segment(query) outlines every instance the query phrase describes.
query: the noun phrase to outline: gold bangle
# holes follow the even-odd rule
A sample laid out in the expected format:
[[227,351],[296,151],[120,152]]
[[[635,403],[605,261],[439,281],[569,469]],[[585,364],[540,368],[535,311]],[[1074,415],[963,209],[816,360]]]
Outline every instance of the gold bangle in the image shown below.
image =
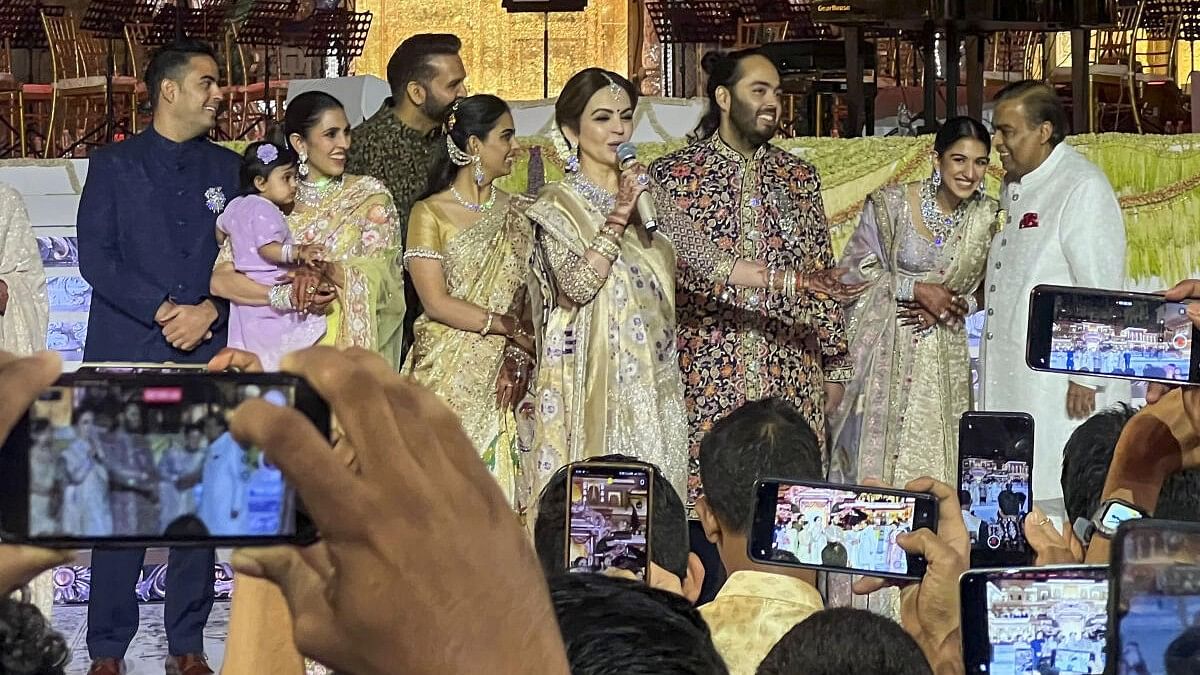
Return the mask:
[[600,228],[600,234],[608,235],[616,242],[618,243],[623,233],[623,229],[618,231],[615,223],[608,221]]
[[593,241],[591,247],[611,262],[615,260],[620,255],[620,247],[614,242],[605,237],[598,235]]
[[482,336],[487,336],[490,332],[495,316],[493,312],[487,311],[486,321],[485,321],[484,325],[479,334]]

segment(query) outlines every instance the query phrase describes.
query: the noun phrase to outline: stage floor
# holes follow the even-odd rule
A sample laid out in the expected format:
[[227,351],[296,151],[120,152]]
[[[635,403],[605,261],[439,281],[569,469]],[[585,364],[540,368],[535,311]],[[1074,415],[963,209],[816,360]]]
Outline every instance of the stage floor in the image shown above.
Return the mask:
[[[129,675],[162,675],[164,668],[163,662],[167,653],[167,643],[163,622],[163,603],[141,603],[141,627],[130,648],[126,658]],[[59,605],[54,608],[52,623],[55,629],[64,635],[72,653],[72,659],[66,670],[66,675],[85,675],[90,664],[86,643],[87,605]],[[229,601],[217,601],[214,606],[205,631],[205,646],[213,670],[219,673],[222,661],[229,616]]]

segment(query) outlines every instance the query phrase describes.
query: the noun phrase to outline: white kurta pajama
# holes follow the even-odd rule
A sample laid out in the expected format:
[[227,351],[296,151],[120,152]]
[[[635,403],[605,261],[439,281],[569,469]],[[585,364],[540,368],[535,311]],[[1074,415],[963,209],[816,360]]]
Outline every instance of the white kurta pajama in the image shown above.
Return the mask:
[[1069,381],[1096,389],[1096,410],[1130,399],[1130,383],[1125,380],[1036,372],[1026,366],[1026,341],[1030,293],[1036,285],[1049,284],[1120,290],[1125,287],[1126,245],[1123,219],[1116,196],[1102,171],[1065,143],[1060,143],[1042,165],[1017,182],[1006,183],[1001,193],[1001,208],[1007,211],[1007,221],[992,242],[985,281],[987,317],[981,345],[981,410],[1030,412],[1035,421],[1034,467],[1032,480],[1034,501],[1051,517],[1064,518],[1061,483],[1062,453],[1065,442],[1082,420],[1071,420],[1065,407]]

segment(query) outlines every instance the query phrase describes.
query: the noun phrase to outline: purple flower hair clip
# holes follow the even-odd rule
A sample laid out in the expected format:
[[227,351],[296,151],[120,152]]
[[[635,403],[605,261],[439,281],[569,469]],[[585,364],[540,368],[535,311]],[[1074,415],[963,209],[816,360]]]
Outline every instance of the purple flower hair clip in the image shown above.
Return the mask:
[[264,164],[270,164],[278,159],[279,155],[278,149],[272,144],[269,143],[265,143],[256,149],[256,157]]

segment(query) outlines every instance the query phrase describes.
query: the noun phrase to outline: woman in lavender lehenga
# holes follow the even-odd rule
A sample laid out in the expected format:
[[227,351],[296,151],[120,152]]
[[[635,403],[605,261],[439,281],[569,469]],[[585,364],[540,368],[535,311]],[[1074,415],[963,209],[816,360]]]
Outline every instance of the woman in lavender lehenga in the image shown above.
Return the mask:
[[977,310],[975,295],[983,278],[990,243],[997,221],[998,203],[981,192],[990,154],[990,137],[984,125],[970,117],[948,119],[934,141],[934,175],[917,183],[885,186],[872,194],[865,203],[859,226],[849,242],[838,266],[871,286],[852,303],[847,314],[850,352],[856,370],[840,406],[830,418],[831,446],[830,481],[856,483],[871,477],[901,487],[908,481],[926,475],[949,483],[956,473],[958,419],[970,406],[971,376],[964,318]]

